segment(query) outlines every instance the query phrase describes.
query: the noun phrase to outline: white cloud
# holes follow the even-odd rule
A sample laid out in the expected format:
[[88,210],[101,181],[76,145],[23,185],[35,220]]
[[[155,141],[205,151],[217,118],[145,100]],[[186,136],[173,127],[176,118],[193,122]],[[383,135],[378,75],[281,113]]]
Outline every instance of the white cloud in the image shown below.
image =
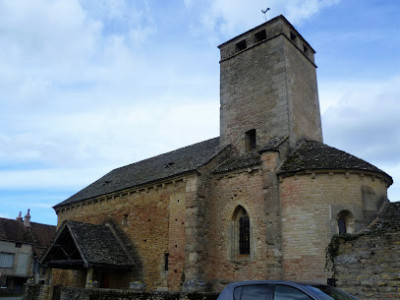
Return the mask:
[[[87,87],[91,88],[97,84],[103,85],[117,82],[123,78],[135,78],[129,74],[140,74],[143,67],[139,57],[135,55],[132,47],[137,47],[145,41],[149,35],[155,34],[156,30],[146,1],[142,1],[143,6],[134,6],[128,1],[100,1],[91,3],[98,3],[98,9],[94,11],[88,10],[77,0],[68,1],[62,0],[55,1],[39,0],[24,0],[20,1],[0,1],[0,28],[2,33],[0,37],[0,86],[3,97],[12,97],[17,102],[13,104],[23,106],[27,105],[34,106],[34,102],[41,100],[41,104],[50,101],[56,101],[53,93],[61,89],[65,92],[70,92]],[[99,18],[108,15],[106,19]]]
[[[106,171],[102,168],[96,169],[82,169],[78,173],[76,169],[40,169],[32,170],[0,171],[0,188],[5,189],[11,189],[20,190],[29,189],[33,190],[56,189],[62,188],[69,189],[77,189],[83,185],[81,184],[90,184],[91,182],[100,177],[98,174],[104,175]],[[99,176],[94,178],[91,176]]]
[[23,1],[4,1],[0,2],[0,24],[3,33],[0,41],[3,47],[3,54],[7,59],[14,58],[13,64],[19,62],[20,66],[23,64],[27,67],[31,66],[33,69],[40,66],[45,69],[50,65],[59,65],[67,61],[72,58],[78,63],[80,62],[79,58],[92,52],[94,48],[96,36],[99,32],[100,24],[87,18],[84,12],[77,1],[64,1],[27,0]]
[[85,1],[80,1],[86,13],[92,18],[96,20],[102,20],[103,30],[103,35],[118,36],[124,36],[128,38],[127,41],[131,46],[140,46],[150,36],[157,31],[155,21],[154,21],[148,0],[129,1],[129,0],[89,0]]
[[269,1],[257,0],[246,1],[236,0],[215,0],[210,2],[210,9],[203,14],[203,24],[209,28],[217,28],[225,34],[232,35],[257,25],[265,21],[264,17],[260,10],[267,8],[266,5],[270,8],[266,15],[268,20],[283,13],[293,24],[297,25],[316,14],[321,10],[342,1],[340,0],[274,0]]
[[[320,88],[321,107],[325,142],[366,160],[391,175],[395,180],[400,178],[400,158],[399,154],[400,144],[400,108],[399,104],[400,98],[400,75],[384,81],[364,82],[325,82]],[[400,190],[396,181],[395,186],[389,189],[389,195],[400,195]]]
[[[33,164],[26,171],[27,177],[34,178],[36,174],[43,172],[42,185],[34,180],[33,184],[41,187],[56,185],[59,179],[59,186],[75,184],[75,178],[65,182],[66,176],[54,176],[51,180],[47,180],[46,172],[58,172],[55,167],[61,168],[62,173],[67,168],[75,168],[80,169],[89,168],[101,161],[103,171],[171,150],[183,146],[214,137],[218,135],[218,104],[214,101],[207,101],[203,103],[172,103],[168,106],[152,106],[145,103],[139,104],[120,105],[116,107],[99,108],[70,114],[62,112],[51,115],[41,114],[27,117],[27,124],[33,125],[19,133],[11,135],[3,134],[0,138],[1,149],[0,154],[0,164],[17,163]],[[2,185],[18,185],[22,188],[32,187],[32,180],[16,180],[23,177],[24,171],[11,171],[3,173],[4,179]],[[44,167],[50,169],[40,170]],[[77,180],[82,180],[78,175]]]
[[[373,155],[383,161],[390,158],[390,160],[396,159],[397,150],[400,146],[400,131],[398,131],[400,110],[399,102],[400,88],[400,75],[384,81],[364,82],[326,82],[320,87],[321,109],[325,126],[326,138],[336,142],[348,143],[353,142],[358,148],[369,157]],[[382,152],[383,148],[390,149],[388,153]],[[370,146],[375,147],[378,151],[371,150]],[[400,161],[400,157],[396,160]],[[394,155],[388,155],[390,153]]]
[[41,124],[33,133],[7,139],[15,147],[8,147],[2,157],[8,161],[21,161],[26,164],[30,161],[37,164],[41,163],[48,166],[36,166],[32,169],[14,170],[8,170],[0,172],[0,188],[23,189],[35,189],[70,188],[75,189],[82,188],[114,168],[200,141],[214,137],[218,135],[218,104],[194,104],[192,105],[172,105],[168,108],[162,107],[123,107],[112,109],[108,112],[102,111],[74,115],[60,116],[60,127],[55,127],[50,130],[44,131],[45,123]]
[[[97,9],[88,11],[77,2],[64,1],[63,5],[72,6],[65,8],[60,4],[47,7],[44,0],[37,1],[35,5],[46,6],[46,11],[36,10],[33,5],[21,8],[17,6],[11,7],[0,3],[3,14],[16,15],[0,22],[9,34],[3,39],[0,35],[0,44],[13,41],[13,49],[19,53],[15,61],[0,56],[0,70],[10,70],[15,68],[19,75],[11,78],[7,72],[0,73],[0,77],[8,79],[0,88],[10,99],[0,102],[2,114],[0,125],[3,130],[0,136],[0,163],[4,168],[0,175],[3,188],[18,189],[75,188],[88,184],[113,168],[218,135],[218,105],[216,99],[209,100],[207,92],[200,96],[194,96],[187,90],[197,84],[208,82],[195,76],[177,80],[177,67],[163,57],[152,57],[130,48],[131,44],[145,39],[146,34],[152,34],[154,28],[150,17],[131,6],[129,1],[88,1],[85,5],[95,5]],[[46,50],[33,52],[34,62],[30,64],[31,51],[24,41],[25,35],[19,32],[29,24],[24,22],[26,18],[33,23],[32,27],[41,34],[32,37],[39,46]],[[54,24],[50,23],[46,15],[63,13],[65,9],[75,15],[73,21],[52,17]],[[123,22],[124,30],[114,29],[111,25],[115,20]],[[61,53],[72,45],[77,46],[75,53]],[[108,8],[113,12],[104,20],[99,17],[106,14]],[[51,55],[60,55],[60,61],[52,60]],[[133,13],[135,22],[128,21]],[[204,124],[205,115],[210,121]],[[162,88],[158,85],[167,85],[168,89]],[[100,162],[99,169],[92,169]],[[66,40],[59,41],[61,34]],[[169,104],[161,107],[160,102]],[[175,133],[171,139],[171,132]]]
[[298,24],[318,13],[318,12],[327,7],[331,6],[340,2],[342,0],[296,0],[286,1],[282,2],[277,0],[275,3],[279,8],[279,4],[284,3],[282,8],[282,10],[289,20],[295,24]]

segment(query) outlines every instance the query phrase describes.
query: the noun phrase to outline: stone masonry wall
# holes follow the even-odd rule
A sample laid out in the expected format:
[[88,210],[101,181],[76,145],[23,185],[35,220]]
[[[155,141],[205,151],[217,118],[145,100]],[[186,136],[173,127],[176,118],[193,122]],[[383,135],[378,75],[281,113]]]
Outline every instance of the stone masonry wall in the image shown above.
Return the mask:
[[370,299],[374,300],[383,299],[400,299],[400,202],[387,202],[378,215],[368,228],[357,234],[342,234],[333,236],[330,244],[327,250],[327,261],[334,272],[334,277],[338,286],[349,291],[363,300]]
[[285,53],[286,77],[285,83],[288,85],[287,91],[289,100],[290,136],[291,146],[296,146],[299,140],[305,139],[318,141],[322,141],[322,131],[319,104],[318,96],[317,77],[314,64],[312,64],[306,56],[305,49],[299,38],[296,38],[295,41],[284,39],[285,46],[284,49]]
[[[187,184],[191,178],[182,178],[177,180],[162,183],[152,186],[143,187],[135,190],[123,191],[121,193],[87,201],[73,205],[71,209],[61,210],[58,214],[58,224],[67,219],[96,224],[100,224],[108,220],[112,220],[124,231],[131,241],[137,253],[136,262],[136,268],[132,274],[124,276],[124,280],[116,276],[110,279],[110,288],[129,288],[129,282],[138,281],[144,282],[148,290],[160,289],[180,290],[182,285],[185,254],[186,196]],[[59,274],[55,277],[53,273],[53,284],[72,285],[75,283],[68,281],[69,276]],[[168,256],[168,268],[165,264],[166,252]]]
[[50,300],[51,298],[52,292],[51,294],[52,289],[51,286],[47,285],[35,284],[25,284],[24,287],[24,292],[23,299],[26,300]]
[[369,198],[368,210],[373,206],[377,213],[379,204],[381,198],[386,199],[386,184],[378,178],[361,174],[344,173],[311,173],[307,175],[297,175],[280,179],[280,193],[282,217],[282,233],[283,239],[282,243],[283,257],[284,279],[291,280],[310,280],[324,283],[333,275],[325,270],[325,251],[333,234],[337,233],[337,214],[344,209],[350,211],[354,217],[357,231],[369,225],[364,218],[365,204],[362,191],[365,185],[375,192],[375,198]]
[[221,101],[220,122],[220,135],[222,145],[232,144],[239,153],[245,153],[245,132],[252,129],[256,129],[257,143],[261,148],[272,138],[276,136],[289,136],[288,112],[285,78],[285,62],[283,44],[284,37],[280,36],[247,50],[232,58],[221,62],[220,79],[220,97]]
[[265,241],[267,249],[267,254],[268,259],[267,264],[267,270],[266,279],[282,279],[283,274],[282,257],[282,229],[278,179],[276,173],[277,168],[280,164],[280,160],[278,152],[273,151],[271,152],[266,152],[261,155],[263,182],[263,189],[265,206],[266,237]]
[[370,234],[364,234],[356,237],[348,236],[342,237],[338,236],[332,241],[336,244],[334,263],[335,277],[337,286],[355,295],[361,300],[379,300],[400,299],[400,232],[375,232]]
[[[273,251],[267,251],[266,238],[267,233],[266,214],[268,208],[264,200],[263,179],[262,173],[259,165],[255,167],[217,175],[211,182],[210,194],[208,196],[213,200],[209,202],[208,209],[206,214],[209,221],[209,229],[207,233],[208,241],[208,260],[206,266],[207,279],[213,284],[213,290],[220,291],[227,282],[254,279],[263,279],[268,278],[270,273],[276,275],[277,271],[274,267],[277,260]],[[239,255],[237,250],[238,246],[237,238],[233,236],[234,229],[233,216],[235,209],[240,205],[247,211],[250,221],[250,255]]]
[[[250,130],[255,129],[258,149],[263,148],[273,137],[288,137],[292,146],[296,145],[301,138],[322,141],[322,136],[315,67],[313,60],[313,50],[297,31],[281,18],[276,18],[233,39],[221,45],[220,78],[220,136],[222,145],[232,144],[235,149],[241,154],[245,153],[245,133]],[[258,40],[257,36],[262,30],[265,34],[264,39]],[[239,50],[237,45],[245,42],[246,46]]]
[[51,273],[52,278],[51,280],[54,286],[55,285],[73,286],[78,287],[85,287],[86,283],[86,272],[83,270],[72,270],[68,271],[60,269],[52,269],[52,275]]
[[187,182],[186,187],[186,256],[183,291],[210,291],[212,288],[207,270],[210,264],[209,257],[210,251],[210,238],[207,232],[220,229],[212,227],[212,220],[209,218],[216,215],[211,214],[209,209],[216,202],[212,192],[213,191],[211,171],[221,164],[229,156],[231,149],[229,147],[221,151],[219,155],[198,170],[198,176],[192,180]]
[[187,254],[186,259],[183,263],[185,264],[185,271],[183,280],[185,285],[184,289],[188,290],[195,289],[199,282],[203,280],[204,272],[203,273],[204,257],[204,252],[202,248],[206,245],[200,240],[204,234],[202,230],[204,212],[202,210],[202,204],[198,193],[199,187],[201,181],[199,177],[197,177],[187,183],[186,190],[187,196],[185,214],[186,212],[186,221],[187,219],[185,230],[186,242],[185,249]]
[[[61,291],[60,300],[69,300],[73,299],[88,300],[118,300],[122,299],[131,300],[202,300],[214,300],[218,297],[218,293],[201,293],[179,292],[148,292],[117,289],[100,289],[92,288],[88,289],[69,287],[64,287]],[[25,289],[24,300],[51,300],[51,294],[42,292],[45,290],[49,290],[50,286],[36,285],[27,285]]]

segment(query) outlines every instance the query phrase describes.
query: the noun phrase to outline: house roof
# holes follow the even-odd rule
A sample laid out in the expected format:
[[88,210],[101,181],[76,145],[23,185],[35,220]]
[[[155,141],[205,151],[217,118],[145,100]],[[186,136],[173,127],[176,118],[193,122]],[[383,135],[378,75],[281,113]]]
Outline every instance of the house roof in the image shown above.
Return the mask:
[[391,177],[383,171],[371,164],[357,157],[345,152],[317,141],[305,141],[300,147],[289,156],[278,170],[278,174],[283,175],[289,175],[300,171],[309,170],[333,170],[337,169],[367,171],[378,173],[386,177],[389,185],[393,183],[393,181]]
[[[51,267],[70,268],[70,267],[77,268],[103,267],[125,269],[130,268],[133,264],[121,241],[112,229],[110,225],[97,225],[69,220],[65,220],[58,230],[55,238],[47,250],[41,262]],[[62,247],[62,251],[58,250]]]
[[0,240],[3,241],[13,242],[32,245],[34,253],[39,258],[43,252],[47,247],[50,243],[54,236],[56,231],[56,226],[32,222],[30,222],[30,226],[26,227],[22,221],[4,218],[0,218]]
[[12,219],[0,218],[0,240],[2,241],[17,242],[27,244],[33,244],[34,242],[32,235],[30,233],[24,225],[22,221],[14,220]]
[[34,255],[39,258],[40,258],[46,249],[50,244],[54,237],[56,232],[56,226],[49,225],[31,222],[30,225],[30,229],[28,228],[32,233],[35,243],[34,247],[33,248]]
[[54,208],[91,198],[123,190],[159,180],[164,179],[195,170],[210,161],[219,151],[219,138],[215,138],[182,148],[128,165],[115,169],[64,201],[54,206]]

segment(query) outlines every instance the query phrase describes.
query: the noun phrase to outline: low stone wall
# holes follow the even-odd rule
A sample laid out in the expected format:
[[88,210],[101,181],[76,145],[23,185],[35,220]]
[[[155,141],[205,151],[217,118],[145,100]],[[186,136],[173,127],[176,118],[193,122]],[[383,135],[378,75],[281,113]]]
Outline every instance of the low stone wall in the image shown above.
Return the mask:
[[[129,300],[214,300],[218,297],[218,293],[206,293],[184,292],[143,292],[130,290],[110,289],[88,288],[62,287],[61,291],[60,300],[72,300],[76,299],[83,300],[122,300],[120,299]],[[48,290],[49,286],[27,285],[25,291],[24,300],[51,300],[49,292],[45,297],[43,291]]]
[[355,235],[342,235],[334,236],[327,253],[329,254],[331,263],[333,261],[332,267],[337,286],[349,292],[362,300],[378,300],[400,299],[400,232],[386,232],[378,231]]
[[61,296],[60,300],[80,299],[85,300],[118,300],[122,299],[131,300],[182,300],[214,300],[218,297],[218,293],[203,293],[181,292],[141,292],[129,290],[111,289],[86,289],[67,287],[62,289]]
[[25,284],[24,289],[24,300],[45,300],[50,299],[51,295],[51,288],[49,285],[33,284]]

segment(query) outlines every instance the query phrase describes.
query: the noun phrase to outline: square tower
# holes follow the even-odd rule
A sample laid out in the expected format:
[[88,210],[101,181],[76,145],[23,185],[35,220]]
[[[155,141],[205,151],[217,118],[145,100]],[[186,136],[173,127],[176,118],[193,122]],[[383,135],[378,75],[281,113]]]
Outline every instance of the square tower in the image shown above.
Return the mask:
[[224,43],[219,46],[221,56],[220,65],[220,131],[221,145],[225,146],[231,144],[239,155],[244,154],[249,151],[261,149],[275,138],[287,138],[292,148],[299,141],[303,139],[322,141],[322,131],[317,87],[316,68],[314,61],[315,51],[283,16],[279,16]]

